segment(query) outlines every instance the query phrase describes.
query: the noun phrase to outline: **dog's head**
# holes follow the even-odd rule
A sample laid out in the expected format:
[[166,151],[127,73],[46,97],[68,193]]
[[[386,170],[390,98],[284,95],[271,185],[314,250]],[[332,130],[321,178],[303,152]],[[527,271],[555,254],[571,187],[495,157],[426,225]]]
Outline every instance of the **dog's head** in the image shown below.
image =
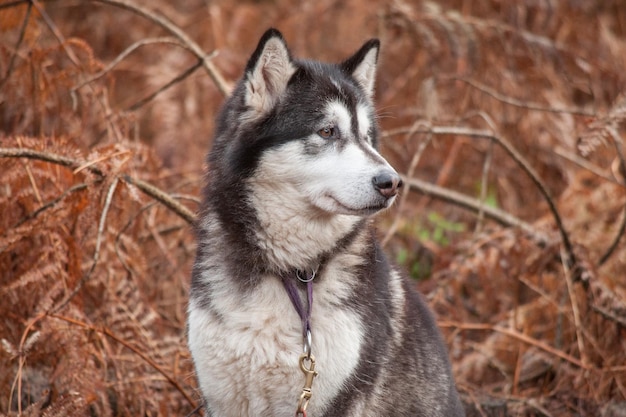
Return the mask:
[[402,183],[398,174],[378,152],[378,131],[373,100],[379,41],[374,39],[367,42],[352,56],[339,64],[293,59],[282,35],[274,28],[264,34],[246,66],[245,73],[227,107],[218,131],[218,139],[229,143],[221,144],[230,168],[237,169],[239,178],[245,177],[254,193],[273,194],[326,214],[368,215],[391,206]]

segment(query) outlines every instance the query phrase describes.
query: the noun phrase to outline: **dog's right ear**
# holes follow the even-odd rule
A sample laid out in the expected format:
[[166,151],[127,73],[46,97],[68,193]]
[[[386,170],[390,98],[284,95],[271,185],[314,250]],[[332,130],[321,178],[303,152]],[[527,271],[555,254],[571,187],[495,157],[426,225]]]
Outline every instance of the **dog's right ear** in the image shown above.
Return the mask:
[[245,74],[245,104],[258,115],[263,114],[271,109],[286,89],[288,81],[296,70],[285,41],[281,33],[273,28],[266,31],[261,38],[257,47],[247,64]]

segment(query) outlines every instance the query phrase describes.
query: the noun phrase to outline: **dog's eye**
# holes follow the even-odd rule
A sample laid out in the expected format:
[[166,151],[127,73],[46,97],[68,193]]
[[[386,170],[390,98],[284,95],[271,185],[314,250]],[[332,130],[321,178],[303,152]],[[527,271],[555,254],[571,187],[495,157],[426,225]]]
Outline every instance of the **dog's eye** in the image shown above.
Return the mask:
[[319,136],[320,136],[325,139],[327,139],[335,137],[336,131],[335,127],[326,127],[321,129],[317,132]]

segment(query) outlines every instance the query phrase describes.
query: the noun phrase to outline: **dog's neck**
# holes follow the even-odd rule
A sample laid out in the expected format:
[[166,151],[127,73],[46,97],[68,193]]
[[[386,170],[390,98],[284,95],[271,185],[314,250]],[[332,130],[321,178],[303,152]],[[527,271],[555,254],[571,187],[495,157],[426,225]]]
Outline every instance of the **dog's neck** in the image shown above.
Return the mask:
[[263,253],[270,268],[282,271],[287,271],[296,269],[309,270],[317,268],[323,257],[337,247],[338,242],[348,235],[362,219],[355,216],[322,214],[318,211],[305,208],[292,202],[278,201],[268,206],[267,202],[256,206],[259,225],[256,231],[257,244]]

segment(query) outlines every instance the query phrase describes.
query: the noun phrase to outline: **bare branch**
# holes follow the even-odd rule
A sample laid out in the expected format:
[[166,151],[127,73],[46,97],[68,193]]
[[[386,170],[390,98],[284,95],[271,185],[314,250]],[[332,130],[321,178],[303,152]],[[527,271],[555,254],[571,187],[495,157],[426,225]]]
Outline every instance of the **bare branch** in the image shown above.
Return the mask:
[[475,233],[479,233],[482,228],[482,223],[484,215],[484,207],[486,207],[485,202],[487,198],[488,190],[488,178],[492,160],[493,152],[493,145],[494,141],[490,139],[488,146],[487,153],[483,164],[483,168],[481,178],[481,185],[479,203],[480,201],[480,206],[478,214],[478,218],[475,229]]
[[602,171],[601,168],[595,165],[584,158],[579,156],[575,153],[568,150],[561,146],[557,145],[554,149],[554,153],[559,156],[582,168],[603,179],[609,182],[620,185],[625,186],[617,182],[615,178],[611,176],[607,173]]
[[[63,156],[29,149],[13,148],[0,148],[0,157],[30,158],[58,164],[66,167],[75,169],[83,167],[96,174],[101,177],[105,177],[105,174],[98,168],[80,161]],[[159,201],[190,224],[195,223],[195,215],[188,209],[179,203],[166,193],[153,185],[138,179],[124,175],[123,180],[138,187],[143,192]]]
[[139,179],[133,178],[127,175],[123,175],[123,180],[130,184],[134,185],[146,194],[150,196],[163,204],[189,223],[190,224],[195,224],[196,216],[187,208],[179,203],[166,193],[150,184]]
[[[88,0],[93,2],[106,4],[112,6],[122,8],[149,20],[161,27],[178,39],[201,61],[207,72],[210,77],[224,96],[228,95],[232,89],[231,84],[226,81],[210,60],[215,54],[206,54],[200,46],[195,42],[179,27],[164,17],[148,9],[126,0]],[[6,4],[0,5],[0,8],[11,7],[26,3],[33,3],[42,14],[47,24],[59,40],[64,46],[64,40],[62,36],[55,27],[43,9],[38,4],[38,0],[17,0]],[[66,49],[71,59],[75,62],[75,57],[71,51]]]
[[19,49],[23,41],[26,31],[30,17],[31,12],[33,3],[28,2],[27,8],[20,32],[13,52],[10,59],[5,77],[0,81],[0,90],[10,77],[18,54]]
[[134,43],[123,51],[100,71],[88,78],[82,81],[77,85],[72,88],[73,92],[94,81],[102,77],[108,73],[123,60],[133,52],[143,46],[153,44],[170,44],[184,47],[185,46],[172,37],[160,37],[158,38],[151,38],[143,39]]
[[484,330],[497,332],[518,340],[522,342],[536,347],[548,353],[558,357],[582,369],[592,369],[590,366],[585,364],[578,359],[539,340],[513,329],[503,327],[503,326],[484,323],[462,323],[450,321],[438,321],[438,326],[446,328],[455,328],[461,330]]
[[537,111],[555,113],[562,113],[592,117],[596,115],[594,112],[589,111],[579,108],[558,108],[520,100],[503,94],[475,80],[461,77],[452,77],[452,79],[461,81],[501,102],[517,107]]
[[190,75],[197,69],[202,65],[202,60],[198,60],[198,62],[190,67],[170,81],[148,96],[138,101],[126,109],[128,111],[133,111],[138,109],[144,105],[151,101],[158,95],[164,91],[168,89],[174,85],[182,81]]
[[86,189],[89,185],[82,183],[73,186],[65,191],[59,196],[43,205],[39,208],[26,216],[13,226],[13,228],[17,228],[25,222],[37,217],[40,213],[54,206],[65,198],[65,197],[74,192]]
[[201,415],[203,415],[198,412],[202,409],[203,405],[204,404],[200,404],[188,414],[187,413],[186,417],[191,417],[196,414]]
[[[29,162],[26,160],[21,160],[22,164],[25,169],[35,196],[39,204],[44,204],[36,182],[31,170]],[[21,138],[18,137],[17,140],[18,145],[22,148],[22,143]]]
[[[622,218],[620,226],[616,235],[606,251],[600,258],[598,264],[603,265],[610,257],[613,254],[626,230],[626,204],[622,210]],[[615,129],[609,126],[608,130],[615,146],[620,164],[620,169],[618,170],[622,176],[622,183],[626,185],[626,159],[623,151],[620,134]]]
[[[573,251],[573,246],[570,240],[554,201],[545,185],[536,171],[517,150],[511,143],[502,136],[496,135],[490,131],[460,127],[448,126],[433,126],[435,127],[419,129],[420,133],[431,133],[437,135],[452,135],[474,137],[495,140],[509,155],[528,175],[539,190],[548,204],[551,211],[560,234],[568,256],[568,266],[573,267],[576,263],[576,258]],[[407,132],[408,128],[399,128],[382,133],[383,138]],[[575,275],[576,281],[579,277],[580,271],[575,268]]]
[[80,68],[80,62],[76,56],[73,52],[67,45],[66,40],[43,7],[40,5],[38,0],[29,0],[29,3],[33,5],[37,10],[37,11],[42,17],[44,21],[74,65]]
[[157,202],[153,201],[143,207],[132,216],[127,222],[119,231],[115,239],[114,245],[114,249],[117,257],[126,271],[131,275],[133,275],[133,271],[126,261],[120,253],[120,241],[123,235],[133,222],[145,211],[157,204]]
[[21,5],[25,3],[30,3],[30,1],[28,0],[13,0],[15,1],[10,1],[0,4],[0,10],[7,8],[9,8]]
[[[21,398],[22,376],[23,368],[26,362],[26,358],[25,354],[28,343],[30,331],[35,325],[38,322],[47,315],[44,313],[40,313],[32,320],[27,324],[22,334],[20,341],[18,352],[20,352],[18,366],[18,370],[16,373],[16,378],[10,392],[9,400],[12,402],[15,383],[17,383],[17,398]],[[18,400],[18,415],[21,415],[21,401]]]
[[622,326],[622,328],[626,329],[626,317],[623,315],[618,315],[614,312],[607,308],[600,306],[596,304],[591,304],[591,308],[606,318],[606,319],[611,320]]
[[51,309],[51,313],[57,312],[67,305],[76,294],[80,291],[84,284],[90,277],[98,263],[100,253],[100,249],[104,232],[105,222],[115,190],[119,181],[119,177],[114,177],[106,196],[98,227],[96,241],[96,245],[91,266],[87,273],[83,275],[75,287],[69,295],[56,306]]
[[232,89],[231,85],[226,81],[221,74],[213,64],[211,59],[215,54],[206,54],[199,45],[190,38],[187,35],[182,29],[164,17],[148,9],[126,0],[89,0],[97,3],[101,3],[121,8],[130,11],[155,23],[177,38],[193,52],[205,68],[208,74],[223,95],[227,96]]
[[[81,63],[68,44],[65,38],[48,14],[44,8],[40,5],[38,0],[29,0],[29,3],[33,4],[44,20],[46,24],[63,49],[70,60],[77,68],[82,69]],[[118,140],[121,140],[121,135],[117,127],[110,118],[106,118],[108,125]],[[99,97],[98,102],[107,114],[107,107],[101,97]]]
[[[39,160],[56,164],[75,169],[83,165],[83,161],[78,161],[64,156],[41,151],[37,151],[32,149],[14,148],[0,148],[0,157],[26,158]],[[98,168],[90,166],[87,169],[91,172],[101,177],[104,177],[104,173]]]
[[485,216],[499,223],[504,226],[519,228],[540,244],[543,245],[550,243],[551,239],[545,234],[537,230],[530,224],[502,210],[482,204],[479,200],[470,197],[461,193],[451,190],[414,178],[408,178],[403,176],[403,181],[410,187],[410,189],[469,210],[478,213],[481,209]]
[[[387,231],[381,243],[384,247],[395,233],[400,223],[400,214],[406,203],[409,193],[411,187],[410,183],[406,183],[405,191],[401,194],[396,217],[395,217],[393,222]],[[432,135],[428,135],[419,145],[412,159],[407,172],[406,177],[409,178],[413,177],[414,172],[424,151],[432,139]],[[416,121],[413,126],[413,131],[407,135],[407,141],[411,139],[415,130],[420,126],[420,125],[426,123],[421,121]]]
[[195,408],[196,404],[174,377],[170,376],[164,369],[140,349],[127,342],[109,329],[105,327],[98,327],[78,320],[73,318],[56,314],[49,314],[50,317],[76,325],[88,330],[103,334],[124,346],[142,359],[158,372],[171,384],[180,392],[190,405],[190,406]]
[[[579,308],[575,293],[574,284],[571,271],[567,263],[562,261],[562,264],[569,298],[572,309],[574,323],[576,335],[576,341],[581,359],[582,363],[586,365],[589,363],[588,356],[587,356],[583,339],[583,327]],[[561,253],[561,259],[563,260],[566,254]],[[561,247],[561,252],[563,252],[563,247]]]

